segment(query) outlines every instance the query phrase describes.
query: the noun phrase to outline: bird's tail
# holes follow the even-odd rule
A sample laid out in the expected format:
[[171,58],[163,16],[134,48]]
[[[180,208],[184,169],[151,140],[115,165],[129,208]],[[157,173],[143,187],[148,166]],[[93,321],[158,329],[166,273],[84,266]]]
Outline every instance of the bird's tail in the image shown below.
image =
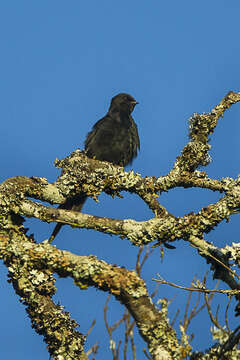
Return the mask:
[[[73,198],[69,199],[63,204],[62,203],[59,207],[59,209],[65,209],[69,210],[78,211],[80,212],[87,198],[88,197],[84,194],[81,194]],[[62,223],[57,223],[49,239],[50,244],[55,238],[61,229],[64,224]]]
[[55,238],[61,229],[61,228],[63,225],[62,223],[58,223],[55,227],[49,239],[49,243],[51,243]]

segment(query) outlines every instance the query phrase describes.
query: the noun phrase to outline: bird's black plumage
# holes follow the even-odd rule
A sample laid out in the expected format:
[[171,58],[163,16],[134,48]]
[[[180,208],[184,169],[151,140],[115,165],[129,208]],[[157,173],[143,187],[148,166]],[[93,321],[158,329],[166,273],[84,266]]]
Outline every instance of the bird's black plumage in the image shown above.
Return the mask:
[[[133,160],[137,155],[140,145],[139,137],[137,127],[131,115],[135,105],[139,103],[130,95],[125,93],[121,93],[112,98],[108,113],[94,125],[92,129],[88,134],[85,141],[85,150],[88,157],[97,159],[97,160],[110,162],[116,165],[125,166],[132,163]],[[59,207],[63,209],[71,209],[77,211],[81,211],[83,205],[86,199],[86,195],[80,193],[80,195],[70,199],[69,199]],[[63,224],[59,223],[56,226],[50,238],[50,242],[54,239]]]

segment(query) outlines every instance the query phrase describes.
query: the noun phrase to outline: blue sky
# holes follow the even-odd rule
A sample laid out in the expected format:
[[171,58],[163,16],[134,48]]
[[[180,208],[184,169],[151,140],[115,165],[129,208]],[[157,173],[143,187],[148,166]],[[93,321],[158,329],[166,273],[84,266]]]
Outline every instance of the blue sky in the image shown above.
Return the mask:
[[[144,176],[149,175],[159,176],[167,174],[187,140],[189,117],[195,112],[208,112],[229,90],[240,91],[240,53],[239,28],[240,2],[235,0],[171,1],[113,1],[107,0],[81,1],[44,0],[40,1],[13,0],[0,2],[0,41],[1,51],[0,62],[1,134],[0,151],[2,155],[1,180],[17,175],[46,177],[50,181],[54,181],[60,172],[53,165],[54,159],[64,157],[77,148],[82,148],[85,136],[95,122],[107,113],[111,97],[120,92],[128,92],[140,102],[132,114],[138,125],[141,142],[141,152],[131,167]],[[23,306],[19,302],[7,280],[5,267],[1,263],[1,347],[0,354],[3,359],[19,359],[49,359],[41,338],[33,332]],[[86,348],[100,341],[99,358],[111,359],[101,312],[107,295],[93,289],[79,291],[69,278],[57,281],[59,290],[55,298],[81,323],[80,331],[86,332],[93,319],[97,318],[97,324],[89,338]],[[81,255],[95,254],[100,259],[133,269],[138,249],[130,245],[128,241],[98,233],[65,227],[56,240],[55,245]],[[212,163],[205,169],[214,179],[226,176],[236,177],[240,172],[239,134],[240,130],[240,104],[231,108],[221,120],[211,139],[211,149]],[[158,272],[166,279],[182,285],[189,286],[194,275],[201,279],[209,267],[188,244],[178,240],[175,251],[167,250],[162,264],[158,248],[145,266],[143,274],[151,292],[154,286],[151,280]],[[104,195],[100,195],[100,204],[89,199],[83,211],[92,214],[121,218],[148,219],[153,215],[136,196],[124,194],[124,199],[111,199]],[[181,216],[190,211],[197,211],[202,207],[219,199],[219,194],[199,189],[175,189],[160,198],[161,203],[177,216]],[[224,223],[205,238],[221,247],[239,241],[239,215],[234,215],[228,224]],[[196,333],[193,344],[197,350],[202,350],[210,345],[208,330],[209,326],[207,314],[203,314],[194,320],[190,330]],[[182,309],[186,299],[185,293],[163,286],[159,290],[159,297],[177,297],[170,307],[170,316],[174,315],[177,308]],[[36,220],[28,220],[27,224],[35,234],[38,242],[48,238],[54,225],[41,224]],[[122,312],[121,308],[113,299],[111,306],[114,312],[110,318],[116,320]],[[144,343],[137,341],[139,359]],[[215,303],[224,303],[224,296],[216,296]],[[230,323],[235,328],[238,322],[231,316]],[[209,288],[215,286],[209,277]]]

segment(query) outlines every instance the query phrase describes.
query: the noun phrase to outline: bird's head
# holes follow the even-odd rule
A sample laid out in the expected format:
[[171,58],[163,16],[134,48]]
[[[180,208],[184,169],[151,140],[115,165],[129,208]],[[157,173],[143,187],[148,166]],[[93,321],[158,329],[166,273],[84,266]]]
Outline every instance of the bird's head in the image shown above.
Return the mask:
[[129,114],[132,112],[136,104],[138,104],[138,102],[130,95],[125,93],[121,93],[112,98],[111,102],[110,109],[118,109],[123,112],[125,112]]

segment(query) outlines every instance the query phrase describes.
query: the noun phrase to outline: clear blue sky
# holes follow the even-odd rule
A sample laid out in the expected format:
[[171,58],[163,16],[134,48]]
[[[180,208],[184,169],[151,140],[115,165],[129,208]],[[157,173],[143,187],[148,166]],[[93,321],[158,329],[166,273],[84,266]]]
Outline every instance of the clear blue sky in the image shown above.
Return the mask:
[[[43,0],[39,1],[13,0],[0,2],[0,72],[1,162],[1,180],[18,175],[46,177],[50,181],[54,181],[59,173],[53,166],[54,159],[64,157],[78,147],[83,148],[84,137],[93,124],[106,113],[111,97],[120,92],[129,92],[140,102],[133,114],[138,125],[141,141],[141,151],[131,168],[143,175],[164,176],[170,169],[187,140],[188,118],[195,112],[208,112],[229,90],[240,91],[240,53],[239,30],[240,2],[235,0],[171,1],[108,0],[82,1]],[[5,267],[1,263],[1,321],[0,330],[1,342],[0,357],[7,359],[48,359],[48,354],[40,336],[35,335],[25,311],[7,281]],[[102,309],[107,295],[93,289],[80,292],[70,279],[58,280],[59,290],[55,298],[64,306],[81,325],[80,331],[86,332],[92,320],[97,318],[97,325],[89,338],[86,348],[100,341],[99,359],[111,359],[106,332],[103,328]],[[82,255],[95,254],[100,259],[133,269],[138,249],[130,245],[128,241],[98,233],[65,227],[55,241],[58,247]],[[189,286],[194,275],[200,279],[209,267],[188,244],[178,240],[175,250],[166,250],[163,264],[157,248],[145,267],[143,275],[151,291],[154,285],[151,280],[158,272],[167,280],[183,285]],[[240,104],[233,107],[220,122],[211,140],[213,162],[205,169],[211,177],[237,176],[240,171],[239,135],[240,131]],[[150,218],[152,214],[136,196],[126,194],[123,199],[112,199],[102,195],[98,204],[89,199],[83,211],[97,215],[142,220]],[[205,190],[193,190],[175,189],[159,199],[170,211],[179,216],[213,202],[220,197]],[[206,238],[219,246],[239,241],[239,215],[235,215],[228,224],[222,224]],[[208,318],[205,313],[194,320],[190,330],[196,333],[193,345],[199,350],[209,347]],[[172,297],[179,294],[170,307],[170,315],[175,314],[176,308],[182,309],[186,297],[185,293],[163,286],[159,290],[159,297]],[[35,220],[27,222],[39,242],[49,237],[53,226]],[[118,319],[122,311],[120,306],[113,300],[111,305],[115,312],[111,319]],[[141,351],[145,345],[140,341],[138,347],[139,359],[143,358]],[[232,317],[230,323],[234,328],[238,322]],[[215,304],[224,300],[223,295],[215,299]],[[214,286],[209,277],[209,288]]]

